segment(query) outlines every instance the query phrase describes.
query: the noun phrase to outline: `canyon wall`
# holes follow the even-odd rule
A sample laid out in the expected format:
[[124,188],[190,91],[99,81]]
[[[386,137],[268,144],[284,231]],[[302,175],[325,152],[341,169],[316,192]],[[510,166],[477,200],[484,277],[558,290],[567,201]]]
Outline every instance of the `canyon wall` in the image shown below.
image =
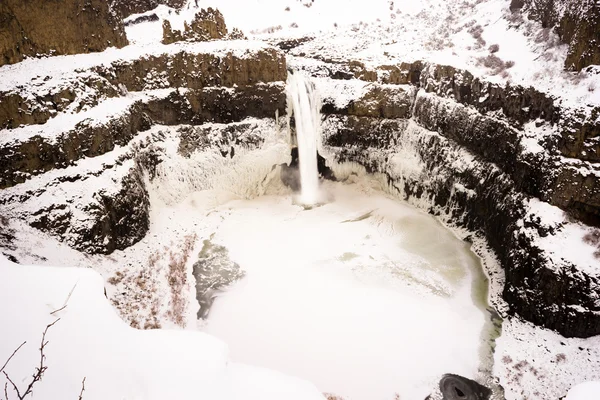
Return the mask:
[[108,3],[104,0],[6,0],[0,3],[0,65],[16,63],[27,57],[35,57],[41,55],[54,55],[73,54],[102,51],[110,46],[123,47],[128,43],[125,33],[121,17],[110,9]]

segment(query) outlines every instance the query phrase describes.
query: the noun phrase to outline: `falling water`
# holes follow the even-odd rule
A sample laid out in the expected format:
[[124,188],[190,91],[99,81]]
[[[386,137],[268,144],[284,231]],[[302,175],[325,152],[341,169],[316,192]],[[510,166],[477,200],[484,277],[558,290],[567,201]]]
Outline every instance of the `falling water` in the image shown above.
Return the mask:
[[297,145],[298,146],[300,178],[301,184],[301,194],[300,203],[307,205],[312,205],[316,203],[318,199],[318,189],[319,183],[318,178],[317,155],[317,140],[319,136],[321,119],[320,110],[320,100],[314,86],[307,77],[297,72],[288,74],[287,86],[288,106],[292,108],[295,120]]

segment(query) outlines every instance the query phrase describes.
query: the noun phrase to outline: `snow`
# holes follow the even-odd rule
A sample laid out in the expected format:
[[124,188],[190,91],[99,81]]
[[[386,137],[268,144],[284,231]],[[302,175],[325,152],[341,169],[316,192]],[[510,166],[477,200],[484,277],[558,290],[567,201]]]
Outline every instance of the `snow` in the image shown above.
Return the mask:
[[[19,246],[13,253],[22,262],[83,268],[16,266],[0,256],[0,302],[0,317],[5,328],[0,346],[0,363],[24,340],[28,341],[6,369],[19,385],[28,379],[38,358],[37,345],[46,324],[62,318],[48,333],[48,372],[35,391],[42,398],[75,398],[86,376],[85,399],[106,398],[317,399],[325,390],[352,398],[389,398],[400,392],[403,398],[422,398],[430,392],[442,373],[454,372],[473,377],[481,366],[488,367],[481,352],[485,295],[470,296],[484,280],[468,247],[430,219],[385,196],[391,188],[354,185],[328,187],[333,201],[307,212],[293,205],[290,191],[278,185],[275,165],[289,160],[289,148],[279,125],[266,121],[251,121],[252,128],[266,139],[259,149],[236,147],[236,157],[227,160],[214,148],[185,158],[178,154],[177,127],[155,127],[127,145],[99,157],[84,159],[63,170],[53,170],[2,192],[3,214],[20,217],[10,220]],[[223,13],[229,28],[238,27],[255,40],[160,45],[164,18],[177,30],[193,17],[196,8],[189,3],[180,14],[164,6],[145,14],[157,13],[159,20],[126,27],[131,46],[97,53],[34,59],[0,67],[0,90],[33,99],[70,87],[95,96],[82,80],[97,77],[90,69],[146,57],[183,52],[249,57],[281,39],[309,36],[314,38],[292,50],[288,65],[308,69],[357,59],[370,67],[419,60],[465,68],[484,81],[532,86],[589,117],[591,107],[600,105],[600,74],[563,72],[566,47],[535,21],[513,21],[506,0],[344,1],[198,0],[198,7],[217,6]],[[82,254],[24,223],[34,211],[56,204],[68,204],[76,224],[85,224],[86,215],[79,206],[90,202],[97,188],[111,189],[133,166],[132,160],[117,164],[119,157],[129,157],[133,144],[159,133],[162,159],[155,180],[147,183],[151,198],[151,226],[148,235],[136,245],[108,256]],[[493,371],[510,400],[560,398],[570,389],[567,400],[596,399],[599,395],[599,338],[569,339],[514,318],[507,318],[496,344]],[[168,317],[171,295],[167,276],[169,257],[154,259],[155,253],[173,251],[191,234],[200,240],[214,234],[249,273],[216,301],[209,323],[199,328],[221,337],[228,343],[196,331],[196,304],[189,264],[187,284],[182,289],[187,300],[183,328]],[[531,198],[527,218],[541,217],[553,233],[544,237],[528,231],[556,265],[571,262],[588,275],[600,274],[595,247],[583,240],[592,230],[572,221],[557,208]],[[78,102],[45,124],[2,131],[2,146],[37,135],[53,139],[85,119],[94,124],[121,115],[130,104],[149,95],[164,96],[169,91],[128,94],[118,99],[99,99],[99,104],[76,115]],[[431,135],[411,121],[406,131],[414,135],[393,149],[388,172],[394,177],[423,177],[423,165],[415,150],[416,134]],[[341,109],[364,95],[371,84],[359,80],[339,81],[316,78],[320,93]],[[482,258],[490,283],[490,300],[503,316],[503,271],[483,240],[475,234],[473,248]],[[521,141],[523,153],[543,154],[542,140],[555,133],[545,125],[526,124]],[[125,325],[147,321],[156,302],[162,330],[140,331]],[[482,64],[492,44],[499,45],[495,57],[516,63],[500,71]],[[457,172],[476,164],[473,154],[461,152],[452,163]],[[359,166],[337,166],[336,173],[345,169],[349,182],[354,182]],[[274,368],[316,383],[318,389],[308,382],[238,361]],[[456,182],[453,190],[475,195],[475,191]],[[135,286],[135,278],[148,275],[148,287]],[[428,198],[414,204],[425,210],[433,206]],[[120,283],[107,282],[119,272],[126,276]],[[450,226],[460,238],[472,234]],[[68,181],[79,174],[90,177],[82,181]],[[48,314],[66,304],[66,308],[52,316]],[[190,254],[200,251],[197,242]]]
[[[258,0],[242,2],[235,0],[199,0],[200,7],[216,6],[223,14],[228,25],[240,28],[248,35],[258,38],[272,39],[295,38],[310,36],[315,39],[292,50],[292,54],[336,61],[359,60],[371,65],[393,64],[420,60],[467,69],[477,77],[500,84],[507,82],[529,86],[557,97],[570,106],[577,107],[582,104],[600,104],[600,75],[563,72],[567,46],[559,44],[555,33],[543,29],[539,23],[523,18],[519,20],[509,10],[509,2],[501,0],[427,0],[416,2],[410,0],[336,1],[301,1]],[[484,67],[483,59],[491,55],[489,48],[493,44],[500,48],[494,55],[504,62],[513,61],[515,66],[500,69]],[[481,41],[473,28],[479,26]]]
[[[600,381],[600,336],[585,339],[565,338],[555,332],[537,327],[516,318],[504,319],[502,330],[502,335],[496,342],[494,370],[494,375],[499,377],[500,383],[505,388],[505,395],[507,400],[513,399],[518,400],[522,399],[541,400],[562,398],[570,388],[587,381]],[[597,399],[600,392],[596,392],[596,396],[589,399]]]
[[[194,54],[210,53],[219,56],[225,56],[229,54],[241,58],[251,57],[255,53],[272,47],[261,41],[249,41],[234,40],[230,41],[190,42],[179,42],[168,45],[154,42],[137,45],[130,45],[120,49],[110,48],[103,52],[60,56],[36,59],[31,58],[16,64],[0,66],[0,91],[16,91],[20,92],[35,91],[41,92],[81,74],[86,77],[92,68],[102,66],[107,67],[116,62],[129,62],[137,59],[150,57],[164,54],[171,55],[183,52]],[[40,82],[31,82],[41,75],[49,76],[47,80]]]
[[485,296],[480,293],[486,285],[478,259],[469,251],[469,247],[440,226],[434,219],[383,195],[378,188],[378,182],[366,179],[351,185],[327,184],[321,189],[329,197],[326,204],[307,211],[292,204],[291,196],[264,196],[254,200],[232,201],[213,209],[221,221],[215,229],[210,241],[226,246],[231,256],[246,273],[246,277],[216,299],[203,330],[223,339],[230,345],[233,359],[273,368],[309,379],[322,391],[353,399],[390,399],[397,393],[402,398],[423,398],[432,392],[442,374],[451,372],[474,378],[483,363],[482,354],[491,351],[486,325]]
[[586,382],[578,385],[571,389],[568,394],[565,400],[597,400],[600,396],[600,380],[595,382]]
[[527,201],[527,214],[523,221],[534,220],[541,221],[542,226],[548,229],[549,233],[543,236],[538,233],[536,229],[522,226],[520,230],[535,238],[535,243],[553,262],[556,267],[562,267],[565,262],[573,265],[588,276],[598,276],[600,272],[600,260],[598,256],[598,244],[593,244],[585,238],[592,234],[594,229],[583,224],[573,221],[560,209],[536,198],[532,198]]
[[[81,381],[85,378],[85,399],[127,398],[161,399],[168,398],[195,399],[200,398],[223,399],[322,399],[320,392],[307,382],[263,369],[247,366],[229,361],[227,346],[219,340],[201,332],[165,330],[140,331],[129,327],[118,317],[104,295],[104,282],[98,273],[86,268],[44,267],[17,265],[0,256],[0,302],[19,306],[1,308],[0,313],[4,326],[9,326],[10,330],[3,330],[3,339],[0,343],[0,359],[4,362],[23,341],[27,342],[10,362],[5,371],[20,388],[26,387],[39,359],[38,343],[46,325],[58,320],[48,331],[45,355],[48,368],[41,381],[33,387],[37,398],[76,398],[81,388]],[[3,387],[6,380],[2,375],[0,383]],[[62,311],[55,311],[66,305]]]

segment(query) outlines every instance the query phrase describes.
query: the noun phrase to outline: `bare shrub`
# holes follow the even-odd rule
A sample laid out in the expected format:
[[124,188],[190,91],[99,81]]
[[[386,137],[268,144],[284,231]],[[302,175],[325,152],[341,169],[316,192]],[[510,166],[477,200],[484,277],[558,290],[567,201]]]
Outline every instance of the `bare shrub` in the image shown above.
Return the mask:
[[469,28],[468,31],[474,39],[476,39],[477,48],[480,48],[486,45],[486,41],[482,38],[482,34],[484,30],[482,26],[478,24]]
[[114,276],[111,277],[107,280],[109,284],[115,285],[120,284],[124,277],[124,275],[121,271],[117,271]]
[[567,358],[565,354],[564,353],[560,353],[556,355],[555,359],[557,363],[564,362],[565,362]]
[[[39,349],[40,355],[39,366],[35,367],[34,373],[32,374],[31,379],[28,383],[23,392],[12,379],[5,369],[9,363],[16,354],[27,342],[25,341],[16,348],[0,369],[0,372],[3,373],[8,382],[4,385],[4,392],[5,400],[9,400],[8,389],[8,383],[10,383],[13,391],[19,400],[22,400],[33,394],[34,385],[38,382],[42,380],[44,374],[48,368],[45,362],[46,360],[45,349],[49,342],[45,339],[49,329],[59,322],[60,317],[53,322],[47,325],[43,332]],[[82,388],[79,395],[79,400],[82,400],[83,393],[85,389],[85,376],[82,382]]]
[[494,54],[491,54],[485,57],[481,57],[477,59],[478,64],[483,66],[492,70],[494,75],[503,73],[507,69],[511,68],[515,65],[514,61],[504,61]]
[[289,12],[290,11],[290,7],[289,6],[284,9],[284,10]]
[[290,23],[290,28],[298,28],[298,24],[294,22],[291,24]]
[[149,255],[147,265],[143,266],[140,271],[130,272],[127,270],[121,271],[117,271],[114,276],[108,279],[108,282],[118,287],[114,294],[110,299],[112,304],[116,308],[123,319],[128,321],[131,327],[138,329],[156,329],[162,327],[159,321],[160,299],[158,293],[158,285],[156,279],[161,267],[160,261],[165,253],[155,251]]
[[498,44],[494,44],[492,45],[488,48],[489,52],[493,54],[498,52],[499,50],[499,46]]

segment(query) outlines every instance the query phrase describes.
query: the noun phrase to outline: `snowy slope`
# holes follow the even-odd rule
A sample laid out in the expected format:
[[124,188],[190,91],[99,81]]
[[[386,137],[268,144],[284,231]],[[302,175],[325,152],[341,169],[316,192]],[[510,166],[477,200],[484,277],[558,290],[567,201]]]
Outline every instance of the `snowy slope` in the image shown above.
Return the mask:
[[[426,0],[417,2],[410,0],[375,0],[369,1],[301,0],[259,0],[240,2],[236,0],[199,0],[198,5],[219,7],[229,25],[241,28],[247,35],[275,41],[282,38],[310,36],[313,40],[294,49],[292,53],[334,60],[356,60],[378,65],[421,60],[467,69],[476,76],[498,83],[510,82],[534,88],[566,100],[569,105],[600,104],[600,74],[563,72],[563,68],[568,46],[560,44],[557,35],[535,22],[510,12],[507,0]],[[499,49],[492,54],[491,45]]]
[[[274,372],[228,361],[228,347],[222,342],[201,332],[161,330],[141,331],[129,327],[117,316],[104,295],[104,283],[101,277],[90,269],[41,267],[17,265],[0,256],[0,302],[13,307],[2,307],[0,313],[3,329],[0,344],[0,359],[3,363],[22,342],[27,342],[10,361],[5,371],[23,392],[39,360],[39,341],[46,325],[58,320],[48,331],[45,351],[47,370],[41,381],[33,387],[37,398],[56,399],[77,398],[81,388],[81,381],[85,378],[85,399],[222,399],[323,399],[322,395],[309,383]],[[3,388],[7,378],[3,376],[0,381]],[[9,386],[9,396],[14,396]]]

